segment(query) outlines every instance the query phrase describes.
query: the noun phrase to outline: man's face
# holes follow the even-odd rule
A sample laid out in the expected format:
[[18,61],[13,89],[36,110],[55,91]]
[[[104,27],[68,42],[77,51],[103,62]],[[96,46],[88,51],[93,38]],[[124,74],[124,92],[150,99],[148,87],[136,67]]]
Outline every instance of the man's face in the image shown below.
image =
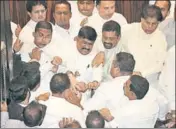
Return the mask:
[[99,5],[97,7],[99,14],[102,18],[107,20],[111,18],[113,15],[115,11],[115,1],[111,1],[113,0],[109,1],[101,1]]
[[159,22],[159,20],[158,22],[156,18],[151,18],[149,17],[145,19],[143,18],[141,18],[141,26],[143,30],[146,34],[151,34],[157,29]]
[[33,6],[32,9],[31,14],[29,11],[28,14],[33,21],[37,22],[41,21],[45,21],[46,17],[46,10],[44,6],[42,5],[35,5],[37,6]]
[[43,48],[44,47],[51,42],[52,37],[52,33],[51,30],[46,29],[42,28],[40,28],[35,32],[33,34],[34,38],[34,42],[36,45],[37,46],[40,48]]
[[168,1],[156,1],[155,5],[159,7],[161,10],[162,15],[164,19],[168,16],[170,12],[169,9]]
[[94,9],[94,7],[95,5],[93,0],[78,0],[77,5],[78,5],[78,9],[80,13],[86,16],[91,16]]
[[113,78],[117,77],[118,71],[117,72],[118,67],[116,63],[116,60],[115,57],[112,63],[110,73]]
[[64,4],[57,4],[55,7],[55,13],[54,11],[53,16],[55,20],[55,22],[58,26],[63,27],[66,25],[69,25],[70,23],[71,13],[68,6]]
[[85,55],[89,54],[92,50],[94,42],[87,39],[83,39],[83,38],[78,37],[76,38],[77,44],[77,50],[83,55]]
[[119,39],[120,41],[120,36],[117,36],[116,32],[112,31],[104,31],[102,34],[102,42],[105,48],[107,49],[111,49],[115,47],[118,43]]
[[126,81],[123,87],[124,93],[125,96],[129,98],[129,100],[133,100],[133,96],[134,98],[133,94],[135,94],[130,90],[130,86],[131,82],[130,79]]

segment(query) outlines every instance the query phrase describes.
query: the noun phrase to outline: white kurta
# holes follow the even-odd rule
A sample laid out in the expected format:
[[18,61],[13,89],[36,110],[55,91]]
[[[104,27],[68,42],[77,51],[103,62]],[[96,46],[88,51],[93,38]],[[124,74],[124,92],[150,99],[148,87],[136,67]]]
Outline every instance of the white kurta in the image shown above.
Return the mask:
[[117,108],[118,104],[118,103],[124,95],[123,87],[125,82],[129,79],[129,76],[121,76],[116,78],[111,81],[106,82],[102,83],[98,89],[96,91],[92,98],[89,100],[83,105],[85,113],[86,112],[88,112],[92,110],[98,110],[106,107],[107,108],[111,110],[115,110]]
[[[158,73],[161,71],[165,59],[167,44],[165,37],[163,33],[157,29],[151,34],[146,34],[143,30],[141,26],[141,23],[134,23],[124,26],[121,39],[123,47],[123,51],[131,53],[133,55],[136,62],[135,69],[135,71],[137,71],[141,72],[143,76],[147,78],[150,83],[156,82]],[[154,86],[157,87],[157,85]]]
[[121,27],[122,26],[126,24],[127,24],[127,20],[126,19],[122,14],[118,13],[114,13],[112,17],[110,19],[106,20],[100,17],[99,13],[97,13],[93,14],[90,18],[89,16],[88,23],[86,25],[93,27],[96,31],[98,36],[97,35],[97,39],[95,43],[94,49],[95,51],[99,51],[104,50],[104,46],[103,46],[101,38],[102,38],[102,28],[104,23],[108,21],[113,20],[119,23]]
[[70,117],[78,121],[83,128],[85,127],[85,123],[84,116],[82,110],[78,107],[68,102],[64,99],[63,98],[59,98],[51,96],[50,96],[49,100],[48,100],[42,103],[44,104],[48,107],[47,108],[46,114],[53,117],[60,119],[64,118],[65,117],[70,118]]
[[175,94],[176,96],[175,91],[175,44],[168,52],[166,59],[165,64],[160,76],[159,81],[159,89],[162,94],[168,99],[169,103],[169,110],[175,110]]

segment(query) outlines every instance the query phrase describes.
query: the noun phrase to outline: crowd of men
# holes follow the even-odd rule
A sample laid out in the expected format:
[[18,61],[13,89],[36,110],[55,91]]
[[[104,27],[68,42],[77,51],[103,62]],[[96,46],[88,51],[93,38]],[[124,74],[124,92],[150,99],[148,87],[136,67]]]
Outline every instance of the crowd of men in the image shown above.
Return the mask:
[[126,19],[122,14],[115,12],[116,0],[109,1],[97,0],[79,0],[75,1],[57,0],[52,7],[54,22],[46,22],[47,5],[45,0],[38,0],[32,1],[30,0],[26,2],[26,8],[30,19],[23,28],[11,21],[11,26],[13,34],[14,76],[8,89],[9,99],[9,103],[1,102],[1,128],[27,128],[31,127],[42,128],[143,128],[166,127],[168,128],[175,127],[175,30],[175,12],[173,18],[167,18],[170,12],[171,2],[168,0],[158,0],[152,5],[144,5],[141,11],[141,22],[128,23]]

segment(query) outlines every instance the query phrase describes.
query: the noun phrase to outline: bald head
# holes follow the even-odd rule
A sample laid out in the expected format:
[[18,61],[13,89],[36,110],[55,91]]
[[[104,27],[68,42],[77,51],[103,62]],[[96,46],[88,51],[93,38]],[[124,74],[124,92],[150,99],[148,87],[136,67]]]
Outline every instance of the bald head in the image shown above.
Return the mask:
[[86,124],[87,128],[104,128],[105,123],[104,119],[98,111],[93,111],[89,112],[89,113],[86,119]]

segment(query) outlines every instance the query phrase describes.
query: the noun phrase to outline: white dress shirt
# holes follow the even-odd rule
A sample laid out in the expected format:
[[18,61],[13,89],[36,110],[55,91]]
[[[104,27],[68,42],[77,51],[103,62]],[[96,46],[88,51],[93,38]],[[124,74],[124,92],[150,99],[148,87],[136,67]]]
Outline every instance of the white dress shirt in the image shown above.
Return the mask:
[[123,76],[115,78],[111,81],[105,82],[100,84],[99,88],[95,91],[95,93],[91,99],[86,102],[83,106],[84,107],[84,111],[88,113],[89,111],[94,110],[98,110],[106,107],[107,108],[111,110],[115,110],[118,104],[118,103],[124,95],[123,87],[125,82],[128,80],[130,76]]
[[47,108],[46,114],[50,116],[54,117],[58,119],[61,119],[65,117],[70,118],[70,117],[78,121],[83,129],[85,126],[85,121],[84,116],[82,110],[78,107],[68,102],[63,98],[53,97],[55,96],[50,96],[49,100],[48,100],[42,103],[44,104],[48,107]]
[[[154,128],[154,126],[156,122],[158,115],[159,109],[158,105],[156,101],[151,101],[144,99],[140,100],[133,100],[129,101],[124,104],[119,104],[119,107],[114,111],[112,111],[112,116],[114,116],[114,120],[111,122],[109,122],[112,128],[117,128],[115,127],[122,128]],[[150,107],[147,106],[151,105],[150,106]]]
[[122,14],[118,13],[114,13],[112,17],[110,19],[106,20],[101,17],[100,17],[99,13],[97,13],[93,14],[90,18],[89,16],[88,23],[86,25],[93,27],[96,31],[98,36],[97,37],[94,48],[95,51],[102,51],[100,50],[104,49],[104,47],[102,43],[102,38],[101,40],[102,36],[102,28],[104,23],[108,21],[113,20],[117,22],[118,22],[121,27],[126,24],[127,24],[127,20],[126,19]]
[[[151,34],[146,34],[143,30],[141,26],[141,23],[133,23],[123,27],[122,37],[121,39],[123,47],[123,51],[130,53],[133,55],[136,62],[135,69],[135,71],[138,71],[142,73],[142,75],[148,79],[149,83],[153,83],[156,82],[158,74],[161,70],[162,69],[165,58],[166,53],[167,43],[165,37],[163,33],[157,29]],[[154,87],[156,86],[157,88],[157,85],[153,85]]]
[[165,64],[161,73],[159,80],[159,89],[162,94],[168,99],[169,103],[169,110],[175,110],[175,94],[176,96],[175,91],[175,44],[168,52],[166,59]]
[[68,40],[69,43],[73,43],[71,42],[75,40],[74,39],[78,34],[80,27],[75,24],[74,25],[71,21],[70,24],[70,28],[67,30],[61,27],[56,24],[55,24],[54,28],[55,26],[55,30],[57,35],[55,36],[60,35],[60,38],[61,36],[64,40]]
[[[75,24],[77,24],[77,26],[80,26],[81,21],[86,18],[90,18],[80,13],[79,9],[78,11],[77,1],[69,1],[70,5],[71,3],[72,13],[71,22]],[[92,13],[93,14],[97,13],[98,12],[96,7],[94,7],[94,9]]]
[[[96,81],[101,82],[102,78],[103,68],[101,64],[99,67],[92,67],[92,62],[95,57],[97,53],[96,53],[93,51],[91,51],[88,55],[84,55],[80,53],[77,49],[76,44],[76,42],[74,42],[74,47],[72,53],[72,58],[69,59],[69,61],[67,61],[67,71],[72,71],[74,74],[77,71],[81,75],[76,78],[78,82],[85,82],[83,83],[88,84],[90,82]],[[81,103],[83,104],[85,102],[89,99],[90,99],[91,95],[90,89],[84,93],[83,94]]]

